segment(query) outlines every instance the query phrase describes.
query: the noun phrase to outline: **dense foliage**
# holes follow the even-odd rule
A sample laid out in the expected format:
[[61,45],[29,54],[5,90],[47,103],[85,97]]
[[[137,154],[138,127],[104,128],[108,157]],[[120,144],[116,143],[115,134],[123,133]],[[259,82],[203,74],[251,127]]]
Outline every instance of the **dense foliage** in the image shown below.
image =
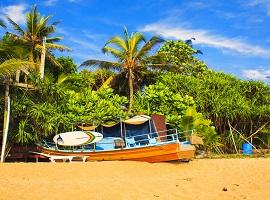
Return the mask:
[[[10,86],[10,93],[12,101],[12,112],[10,141],[25,144],[37,141],[43,137],[52,136],[57,133],[70,130],[73,124],[78,122],[96,125],[117,119],[133,112],[133,114],[142,113],[150,115],[155,113],[165,115],[170,125],[184,131],[195,129],[197,134],[203,138],[205,147],[208,151],[223,152],[234,152],[234,143],[238,149],[245,140],[252,142],[256,147],[269,148],[270,142],[270,87],[262,82],[254,81],[245,81],[228,74],[211,71],[202,60],[197,59],[198,50],[194,49],[190,41],[178,41],[168,40],[154,53],[153,47],[162,42],[161,38],[155,36],[147,41],[141,32],[129,34],[125,28],[124,35],[110,38],[102,50],[114,56],[116,61],[87,60],[81,65],[92,66],[100,66],[97,70],[89,71],[85,69],[78,71],[77,66],[71,57],[55,57],[53,50],[58,49],[63,50],[68,48],[54,43],[62,38],[54,36],[57,23],[50,23],[51,16],[42,16],[35,5],[27,15],[26,24],[21,27],[8,17],[8,21],[13,27],[13,33],[6,32],[0,41],[0,80],[2,84],[0,89],[7,92]],[[45,79],[41,75],[40,62],[43,49],[42,44],[44,37],[47,37],[45,65]],[[0,96],[0,118],[2,123],[6,109],[7,96],[2,92]],[[22,87],[14,82],[23,79],[26,86]],[[5,28],[6,24],[0,18],[0,28]],[[133,91],[137,91],[135,97],[133,106]],[[185,132],[182,137],[190,137]],[[17,72],[24,71],[24,76]],[[122,108],[129,107],[129,112]]]
[[103,52],[110,54],[114,57],[116,61],[112,61],[92,60],[88,60],[82,63],[82,66],[97,66],[104,69],[111,69],[115,70],[119,72],[120,77],[125,77],[124,80],[126,79],[129,91],[129,111],[131,111],[133,107],[134,86],[136,83],[140,85],[141,80],[151,62],[149,62],[149,59],[151,51],[155,46],[163,41],[160,37],[154,36],[147,42],[142,33],[138,32],[133,33],[129,34],[127,29],[125,27],[124,32],[124,36],[117,36],[110,38],[102,49]]
[[[181,95],[189,95],[193,97],[199,112],[203,113],[206,118],[211,119],[218,132],[222,137],[224,141],[223,142],[228,148],[228,150],[231,149],[230,141],[229,130],[229,123],[242,134],[247,137],[264,125],[265,125],[261,131],[262,137],[256,137],[261,139],[257,142],[262,144],[262,138],[265,138],[262,146],[268,147],[270,135],[267,126],[270,119],[270,108],[269,104],[270,100],[270,87],[261,82],[255,81],[244,81],[227,74],[209,71],[198,77],[170,73],[162,76],[158,79],[158,84],[163,84],[169,87],[172,93],[177,93]],[[244,140],[239,140],[239,147],[243,141]]]
[[195,102],[192,97],[187,95],[183,95],[164,84],[158,81],[155,85],[151,85],[145,88],[144,92],[140,93],[137,93],[136,97],[135,106],[137,108],[137,112],[141,113],[141,112],[145,113],[149,115],[154,114],[161,114],[166,116],[167,120],[171,126],[176,128],[180,131],[184,132],[183,136],[188,137],[190,134],[189,130],[195,129],[197,134],[203,138],[205,143],[206,148],[211,151],[220,151],[219,147],[221,146],[220,139],[212,125],[211,120],[204,119],[204,116],[196,111]]
[[164,63],[167,67],[169,65],[168,70],[186,75],[196,75],[204,72],[207,68],[206,64],[195,57],[196,54],[201,53],[201,52],[192,48],[191,44],[180,40],[177,41],[169,40],[159,49],[158,53],[160,61],[161,59],[160,63]]
[[[96,91],[92,90],[92,88],[79,86],[71,88],[64,86],[70,82],[67,81],[60,84],[51,82],[48,79],[43,82],[37,82],[40,80],[34,80],[38,89],[33,91],[27,91],[15,88],[12,94],[12,102],[13,132],[17,142],[26,143],[40,139],[41,137],[53,135],[60,132],[71,130],[73,124],[80,123],[94,124],[98,125],[104,122],[116,119],[125,115],[121,107],[127,105],[127,99],[114,94],[112,89],[106,88]],[[83,79],[78,82],[84,83]]]

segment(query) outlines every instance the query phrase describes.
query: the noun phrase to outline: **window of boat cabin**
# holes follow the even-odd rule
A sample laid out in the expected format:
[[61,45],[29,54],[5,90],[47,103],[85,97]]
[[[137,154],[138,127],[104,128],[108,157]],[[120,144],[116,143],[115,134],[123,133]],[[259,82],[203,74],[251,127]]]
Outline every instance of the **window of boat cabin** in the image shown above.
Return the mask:
[[121,137],[121,130],[120,123],[117,124],[111,127],[107,127],[103,126],[102,125],[98,127],[98,132],[102,133],[103,135],[103,137]]
[[150,124],[148,120],[147,122],[143,123],[144,124],[135,125],[129,124],[125,124],[126,137],[134,137],[136,144],[138,144],[145,145],[149,143],[148,138],[148,134],[150,133],[154,133],[149,136],[152,137],[157,137],[157,134],[153,132],[155,132],[155,126],[154,128],[152,121]]

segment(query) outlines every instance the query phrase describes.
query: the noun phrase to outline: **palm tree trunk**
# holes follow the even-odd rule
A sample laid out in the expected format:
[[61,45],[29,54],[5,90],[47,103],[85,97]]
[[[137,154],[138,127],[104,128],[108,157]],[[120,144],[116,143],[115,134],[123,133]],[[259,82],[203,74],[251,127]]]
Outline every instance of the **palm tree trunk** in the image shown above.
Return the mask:
[[133,81],[133,70],[131,69],[129,69],[129,107],[128,112],[131,112],[133,105],[133,96],[134,92]]
[[7,79],[4,83],[5,90],[5,94],[4,99],[5,99],[4,112],[4,116],[3,133],[2,143],[1,158],[1,162],[2,164],[5,160],[5,156],[6,144],[7,138],[6,129],[8,129],[7,119],[8,120],[9,120],[8,117],[8,106],[9,90],[9,82]]
[[16,78],[15,79],[18,84],[20,81],[19,82],[20,78],[20,70],[17,70],[16,73]]
[[41,55],[40,70],[40,76],[42,81],[44,78],[44,74],[45,60],[45,56],[46,50],[45,45],[46,41],[46,37],[44,37],[43,40],[43,45]]

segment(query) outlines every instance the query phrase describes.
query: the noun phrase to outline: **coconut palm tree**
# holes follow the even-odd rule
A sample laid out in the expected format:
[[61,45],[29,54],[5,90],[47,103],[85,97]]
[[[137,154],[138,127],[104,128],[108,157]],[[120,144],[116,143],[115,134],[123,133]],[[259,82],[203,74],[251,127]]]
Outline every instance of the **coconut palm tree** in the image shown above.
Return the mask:
[[4,141],[2,145],[1,160],[1,162],[4,162],[6,142],[7,139],[6,130],[9,127],[6,127],[6,122],[8,119],[7,120],[8,106],[9,91],[10,81],[10,76],[14,74],[17,70],[27,66],[27,65],[31,64],[33,64],[28,61],[12,58],[5,61],[0,64],[0,79],[2,79],[4,86],[4,99],[5,103],[4,108],[4,113],[3,140]]
[[117,70],[117,71],[125,73],[128,80],[129,90],[129,99],[130,103],[129,106],[129,111],[131,111],[133,104],[134,84],[135,78],[135,74],[146,69],[147,67],[152,65],[148,62],[149,54],[153,47],[159,43],[165,41],[159,37],[155,36],[148,41],[146,41],[142,33],[138,32],[132,33],[129,35],[128,31],[125,27],[124,32],[124,37],[117,36],[110,38],[102,49],[103,53],[107,53],[112,55],[117,60],[114,62],[110,61],[94,60],[88,60],[82,63],[81,66],[97,66],[101,68]]
[[[9,129],[6,126],[7,123],[8,103],[9,94],[10,78],[17,70],[24,68],[31,64],[32,66],[32,63],[21,59],[15,58],[17,53],[23,49],[21,48],[17,49],[16,45],[11,47],[11,46],[7,44],[4,44],[3,40],[1,41],[0,50],[0,80],[3,81],[4,87],[4,99],[5,103],[4,108],[4,115],[3,138],[1,154],[1,162],[4,162],[5,158],[6,141],[7,141],[6,129]],[[5,27],[4,23],[0,19],[0,26]],[[20,53],[18,54],[22,54],[24,53]]]
[[[46,58],[56,66],[60,66],[56,59],[51,55],[51,50],[56,49],[61,50],[66,50],[69,48],[56,44],[52,44],[62,39],[62,37],[51,37],[51,35],[55,33],[56,28],[55,27],[59,22],[54,22],[49,25],[49,21],[52,17],[51,15],[47,16],[41,16],[37,9],[37,6],[33,6],[32,10],[26,14],[26,26],[25,30],[13,20],[7,16],[7,19],[12,26],[16,33],[8,33],[13,37],[14,41],[21,43],[24,47],[28,49],[29,53],[28,57],[30,62],[35,63],[40,63],[40,58],[41,54],[45,54],[45,47],[48,51],[46,53]],[[44,74],[44,62],[42,67],[42,63],[39,69],[42,78]],[[45,38],[46,42],[43,42]]]

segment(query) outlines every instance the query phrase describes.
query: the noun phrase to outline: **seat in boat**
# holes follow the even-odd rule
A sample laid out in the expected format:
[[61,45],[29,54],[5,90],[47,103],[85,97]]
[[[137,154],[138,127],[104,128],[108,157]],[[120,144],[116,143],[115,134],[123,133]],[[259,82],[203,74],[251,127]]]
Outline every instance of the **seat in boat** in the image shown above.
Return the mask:
[[136,143],[134,137],[127,137],[126,140],[126,146],[129,147],[136,147]]
[[154,138],[149,138],[149,144],[152,145],[157,144],[157,140]]

